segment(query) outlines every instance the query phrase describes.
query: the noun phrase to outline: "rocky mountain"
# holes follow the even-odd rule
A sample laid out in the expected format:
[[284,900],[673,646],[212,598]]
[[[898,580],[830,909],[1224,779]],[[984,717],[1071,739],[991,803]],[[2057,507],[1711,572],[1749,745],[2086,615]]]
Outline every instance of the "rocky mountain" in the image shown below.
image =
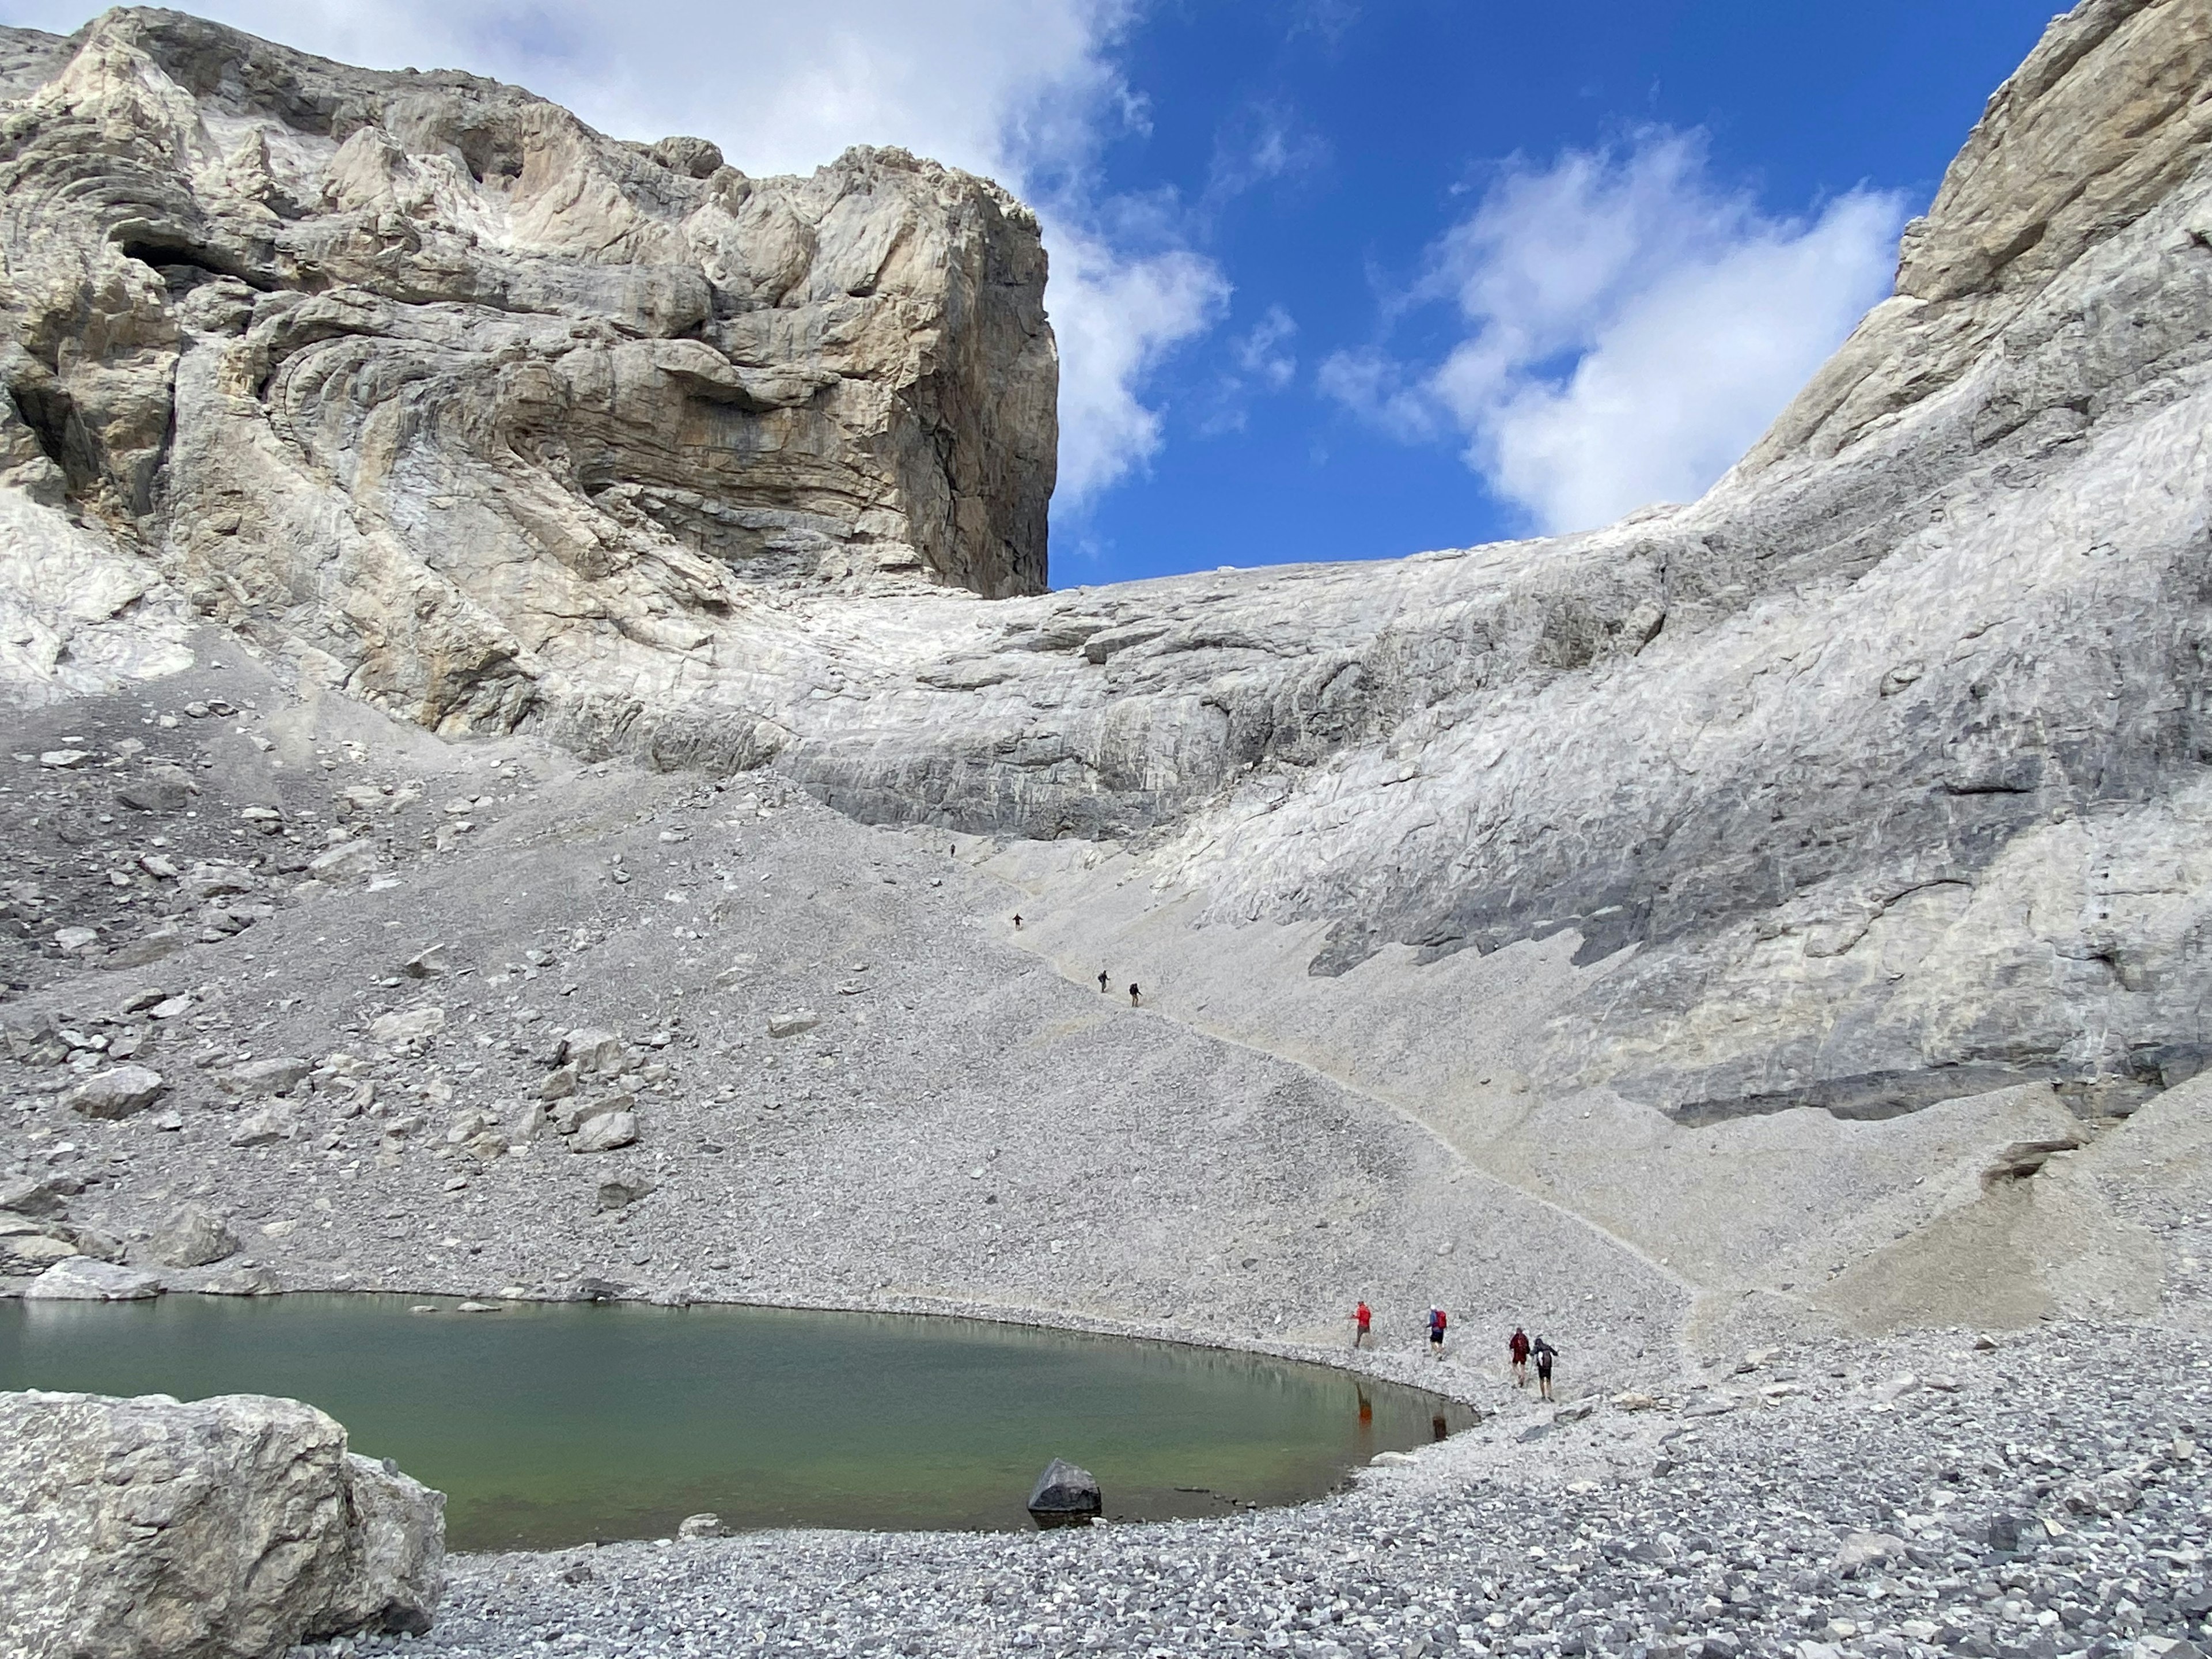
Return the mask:
[[1046,267],[1031,215],[994,185],[892,150],[857,149],[807,179],[749,179],[700,139],[621,144],[528,93],[459,74],[371,74],[305,56],[171,12],[112,11],[69,40],[9,30],[4,124],[0,457],[10,488],[10,678],[81,684],[110,652],[126,670],[160,665],[177,623],[205,617],[306,653],[336,683],[446,732],[506,728],[526,719],[617,729],[720,665],[743,683],[780,592],[798,583],[848,588],[895,574],[994,596],[1040,591],[1054,463],[1056,356],[1041,304]]
[[[2211,622],[2203,445],[2212,339],[2212,0],[2084,0],[1996,95],[1903,251],[1899,283],[1755,449],[1705,498],[1555,540],[1045,592],[1055,370],[1034,221],[996,187],[895,152],[857,150],[806,179],[747,179],[696,139],[624,144],[527,94],[461,75],[355,71],[168,12],[112,11],[74,37],[0,36],[5,405],[0,421],[0,681],[24,710],[8,811],[21,1177],[48,1178],[85,1079],[136,1055],[170,1092],[96,1132],[113,1168],[40,1249],[141,1256],[182,1197],[276,1225],[309,1170],[346,1171],[362,1213],[255,1245],[274,1282],[548,1288],[588,1279],[665,1293],[962,1304],[1136,1322],[1176,1304],[1209,1328],[1295,1337],[1364,1283],[1494,1304],[1584,1298],[1608,1365],[1652,1363],[1664,1335],[2157,1309],[2174,1272],[2152,1222],[2201,1154],[2192,1096],[2153,1101],[2204,1064]],[[629,1100],[621,1156],[648,1162],[653,1202],[591,1208],[574,1133],[530,1112],[574,1031],[614,1034],[621,1061],[570,1083]],[[424,1261],[404,1194],[463,1155],[495,1170],[445,1207],[455,1254]],[[436,945],[478,980],[452,1037],[413,1029],[417,957]],[[889,1240],[809,1236],[805,1218],[870,1171],[884,1184]],[[1052,1237],[1067,1190],[1126,1221],[1041,1257],[1005,1237]],[[1015,1145],[1037,1157],[987,1220],[963,1173]],[[870,1026],[866,962],[897,956],[911,987]],[[787,1119],[798,1052],[830,1079]],[[844,1008],[786,1049],[771,1021]],[[1188,1188],[1194,1158],[1230,1195],[1210,1210]],[[499,1205],[538,1206],[528,1239],[501,1233]],[[276,1085],[239,1068],[271,1053],[301,1062]],[[731,1194],[775,1188],[737,1224]]]

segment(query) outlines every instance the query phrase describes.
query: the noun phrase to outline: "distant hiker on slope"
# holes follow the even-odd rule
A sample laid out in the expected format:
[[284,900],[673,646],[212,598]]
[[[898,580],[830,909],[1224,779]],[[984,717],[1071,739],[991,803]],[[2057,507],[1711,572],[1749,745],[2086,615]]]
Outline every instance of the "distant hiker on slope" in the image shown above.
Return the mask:
[[1098,976],[1098,986],[1102,994],[1106,994],[1109,989],[1109,973],[1103,968]]
[[1509,1340],[1509,1353],[1513,1378],[1517,1387],[1525,1387],[1527,1363],[1530,1353],[1530,1341],[1524,1329],[1517,1326]]
[[1352,1346],[1357,1348],[1365,1346],[1371,1334],[1371,1310],[1363,1298],[1358,1302],[1352,1316],[1355,1328]]
[[1440,1307],[1432,1305],[1429,1310],[1427,1322],[1429,1343],[1432,1358],[1440,1359],[1443,1356],[1448,1320],[1444,1310]]
[[1023,916],[1018,913],[1015,913],[1012,918],[1013,928],[1018,931],[1023,927]]
[[1129,987],[1129,994],[1131,1004],[1133,1007],[1140,1006],[1140,992],[1139,985],[1133,981]]
[[1548,1401],[1552,1400],[1553,1363],[1557,1356],[1557,1350],[1540,1335],[1534,1340],[1531,1350],[1535,1360],[1540,1387],[1540,1399]]

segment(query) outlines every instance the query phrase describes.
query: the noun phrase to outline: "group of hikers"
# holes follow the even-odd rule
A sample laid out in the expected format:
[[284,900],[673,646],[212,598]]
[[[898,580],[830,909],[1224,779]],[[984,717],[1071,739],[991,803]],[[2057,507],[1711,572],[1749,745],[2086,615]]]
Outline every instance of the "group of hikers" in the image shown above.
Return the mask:
[[[1142,1006],[1140,986],[1133,981],[1127,988],[1132,1007]],[[1103,994],[1109,990],[1109,974],[1103,968],[1097,977],[1098,987]],[[1018,933],[1022,928],[1024,918],[1018,912],[1012,915],[1012,928]]]
[[[1518,1325],[1507,1340],[1507,1355],[1516,1386],[1526,1387],[1528,1364],[1534,1360],[1541,1400],[1551,1401],[1553,1369],[1559,1351],[1540,1334],[1533,1339]],[[1449,1319],[1443,1308],[1431,1304],[1427,1313],[1425,1324],[1431,1358],[1442,1359]],[[1352,1313],[1354,1348],[1367,1346],[1371,1335],[1373,1312],[1363,1297]]]

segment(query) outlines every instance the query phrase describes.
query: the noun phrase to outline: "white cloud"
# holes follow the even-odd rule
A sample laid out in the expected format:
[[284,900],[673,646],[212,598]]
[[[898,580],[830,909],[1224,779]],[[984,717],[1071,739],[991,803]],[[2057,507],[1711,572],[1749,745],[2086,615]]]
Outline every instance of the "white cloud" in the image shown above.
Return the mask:
[[1281,305],[1272,305],[1254,328],[1233,343],[1231,356],[1244,374],[1269,390],[1279,391],[1287,388],[1297,370],[1297,357],[1287,347],[1298,331],[1296,322]]
[[1062,357],[1058,505],[1082,504],[1148,459],[1161,445],[1161,415],[1136,395],[1150,368],[1171,347],[1210,326],[1226,305],[1230,286],[1212,263],[1186,252],[1170,251],[1137,259],[1121,255],[1097,239],[1063,227],[1053,239],[1052,310]]
[[1545,169],[1510,164],[1472,216],[1441,238],[1412,300],[1450,300],[1468,329],[1439,365],[1411,369],[1379,353],[1340,354],[1322,367],[1322,387],[1350,408],[1408,440],[1453,430],[1467,440],[1466,458],[1497,492],[1552,532],[1591,527],[1652,501],[1692,499],[1738,459],[1889,284],[1904,209],[1898,196],[1856,190],[1806,220],[1769,217],[1745,195],[1715,186],[1698,137],[1656,131],[1641,136],[1625,153],[1570,151]]
[[[1115,71],[1109,54],[1137,0],[814,0],[805,6],[713,3],[706,0],[195,0],[195,11],[301,49],[375,67],[461,68],[528,86],[617,136],[649,139],[682,131],[715,140],[732,163],[755,174],[809,170],[854,143],[892,144],[998,179],[1037,207],[1054,267],[1048,298],[1062,355],[1061,509],[1079,505],[1145,462],[1161,442],[1159,415],[1144,401],[1146,376],[1165,352],[1212,325],[1227,286],[1217,267],[1191,252],[1127,234],[1117,203],[1097,201],[1085,183],[1088,165],[1106,137],[1142,125],[1142,106]],[[83,0],[14,0],[9,21],[68,32],[91,15]]]

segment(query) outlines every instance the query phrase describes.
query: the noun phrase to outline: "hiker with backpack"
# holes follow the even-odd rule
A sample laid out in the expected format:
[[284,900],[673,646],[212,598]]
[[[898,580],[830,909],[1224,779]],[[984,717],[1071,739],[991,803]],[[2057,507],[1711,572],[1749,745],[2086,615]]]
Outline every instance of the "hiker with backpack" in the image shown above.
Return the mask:
[[1432,1305],[1429,1310],[1427,1324],[1430,1349],[1432,1358],[1441,1359],[1443,1356],[1448,1321],[1446,1312],[1440,1307]]
[[1524,1328],[1517,1326],[1509,1340],[1509,1354],[1513,1379],[1517,1387],[1525,1387],[1527,1363],[1529,1356],[1531,1345]]
[[1536,1364],[1540,1400],[1549,1402],[1552,1399],[1553,1364],[1559,1352],[1540,1334],[1532,1342],[1531,1351]]

